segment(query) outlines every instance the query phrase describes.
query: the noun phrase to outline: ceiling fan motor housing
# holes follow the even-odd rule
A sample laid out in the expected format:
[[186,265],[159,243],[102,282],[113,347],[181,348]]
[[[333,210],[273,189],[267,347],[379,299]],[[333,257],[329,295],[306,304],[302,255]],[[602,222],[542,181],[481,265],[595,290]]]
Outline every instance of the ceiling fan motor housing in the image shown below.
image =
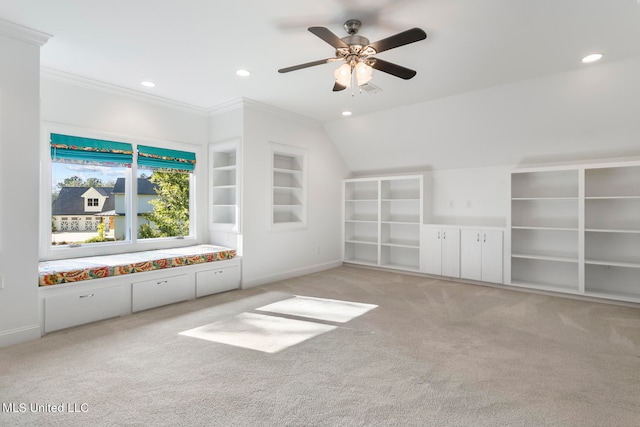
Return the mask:
[[362,22],[356,19],[349,19],[344,23],[344,27],[346,31],[349,35],[356,35],[359,30]]

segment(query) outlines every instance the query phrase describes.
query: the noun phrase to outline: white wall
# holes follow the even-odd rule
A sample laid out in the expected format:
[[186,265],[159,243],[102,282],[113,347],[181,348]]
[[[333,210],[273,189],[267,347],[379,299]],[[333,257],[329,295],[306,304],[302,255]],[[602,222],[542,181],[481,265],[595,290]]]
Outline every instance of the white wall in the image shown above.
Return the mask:
[[[41,110],[43,125],[40,156],[48,156],[48,145],[46,139],[46,132],[52,129],[58,132],[82,132],[83,136],[99,138],[110,137],[119,140],[176,148],[175,143],[186,144],[177,148],[196,151],[196,208],[192,215],[191,221],[197,226],[197,237],[195,243],[207,242],[209,238],[207,227],[207,162],[206,147],[208,139],[208,116],[206,112],[187,108],[169,101],[148,96],[137,95],[125,90],[118,92],[118,88],[107,88],[104,84],[80,78],[75,80],[70,76],[65,76],[45,70],[41,82]],[[175,242],[144,242],[140,245],[175,245]],[[115,247],[111,248],[95,248],[101,252],[122,250]],[[48,188],[47,177],[43,176],[41,182],[42,188]],[[41,203],[45,203],[49,193],[44,192]],[[40,220],[43,225],[48,222],[45,214]],[[48,248],[47,241],[42,238],[42,248]],[[185,239],[182,244],[192,244],[195,242]],[[47,252],[46,256],[50,258],[56,256]],[[70,256],[64,253],[59,256]]]
[[29,30],[16,28],[0,19],[0,109],[0,347],[40,337],[39,319],[37,310],[38,274],[38,198],[33,196],[39,193],[39,82],[40,45],[46,41],[45,37],[38,42],[29,40],[31,35]]
[[[168,101],[164,106],[161,98],[155,105],[152,97],[137,99],[124,90],[120,93],[100,90],[100,82],[90,82],[85,79],[76,82],[69,78],[69,82],[57,80],[57,76],[45,70],[41,85],[42,120],[62,124],[130,136],[203,145],[207,142],[208,121],[206,112],[194,109],[190,111],[186,109],[182,110]],[[90,86],[95,83],[95,89]]]
[[424,186],[425,192],[424,223],[467,225],[479,225],[505,227],[510,213],[509,199],[509,183],[511,167],[505,166],[474,168],[443,170],[438,170],[425,173]]
[[637,116],[640,107],[640,57],[622,61],[598,63],[568,72],[458,95],[371,114],[332,121],[325,125],[327,132],[338,148],[350,169],[357,172],[386,169],[440,170],[537,163],[581,159],[595,159],[636,155],[640,155],[640,121]]
[[[341,264],[342,181],[347,175],[348,171],[340,155],[319,124],[252,104],[244,106],[243,156],[243,199],[243,285],[248,287],[287,277],[332,267]],[[273,229],[270,222],[270,142],[298,147],[307,150],[307,202],[307,226],[301,229]]]

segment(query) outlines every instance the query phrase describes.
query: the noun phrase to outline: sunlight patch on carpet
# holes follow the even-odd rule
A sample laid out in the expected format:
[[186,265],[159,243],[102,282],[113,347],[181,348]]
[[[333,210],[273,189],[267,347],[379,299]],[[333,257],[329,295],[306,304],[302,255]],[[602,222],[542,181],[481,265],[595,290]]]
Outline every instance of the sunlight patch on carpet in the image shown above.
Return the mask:
[[246,348],[269,353],[275,353],[329,331],[336,329],[335,326],[285,318],[252,313],[242,313],[231,318],[179,333],[182,335],[234,346]]
[[274,313],[320,320],[341,323],[345,323],[377,307],[377,305],[329,299],[301,296],[293,296],[295,297],[263,306],[256,309],[258,311]]

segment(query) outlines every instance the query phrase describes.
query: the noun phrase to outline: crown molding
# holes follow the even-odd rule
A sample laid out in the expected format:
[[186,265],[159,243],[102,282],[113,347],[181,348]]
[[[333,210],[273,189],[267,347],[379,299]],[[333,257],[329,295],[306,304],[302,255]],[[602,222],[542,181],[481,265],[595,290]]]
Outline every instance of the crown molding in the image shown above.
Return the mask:
[[52,36],[52,35],[29,28],[0,18],[0,34],[15,39],[39,46],[43,46]]
[[265,112],[271,114],[280,116],[290,120],[292,119],[312,126],[322,126],[321,122],[317,120],[301,115],[264,103],[247,98],[237,98],[219,105],[208,110],[210,117],[239,109],[243,109],[248,108]]
[[209,116],[214,116],[232,111],[243,108],[244,104],[245,98],[237,98],[231,100],[215,106],[208,109],[207,112]]
[[128,98],[148,103],[203,116],[210,117],[239,109],[249,108],[269,113],[315,126],[323,126],[320,121],[260,102],[246,98],[237,98],[210,108],[204,108],[135,90],[55,69],[49,67],[41,66],[41,78],[59,82],[105,93]]
[[148,103],[160,106],[203,116],[208,116],[209,114],[207,109],[185,103],[131,89],[109,83],[88,78],[52,68],[41,66],[41,78],[68,84],[84,88]]

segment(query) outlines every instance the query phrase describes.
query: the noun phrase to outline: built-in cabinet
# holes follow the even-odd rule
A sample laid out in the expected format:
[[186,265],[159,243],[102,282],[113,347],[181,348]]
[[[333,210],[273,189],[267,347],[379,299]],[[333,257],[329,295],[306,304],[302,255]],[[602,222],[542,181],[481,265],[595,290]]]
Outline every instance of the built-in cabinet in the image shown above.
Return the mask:
[[391,177],[351,179],[344,182],[344,261],[357,264],[401,269],[411,271],[420,271],[420,229],[422,222],[422,181],[422,176]]
[[503,283],[503,231],[492,229],[468,229],[466,228],[461,230],[460,241],[460,278],[495,283]]
[[460,237],[461,233],[459,228],[434,226],[423,226],[421,234],[422,250],[422,264],[421,269],[424,273],[456,278],[460,278]]
[[87,323],[129,314],[139,311],[239,288],[241,279],[241,257],[234,259],[124,275],[110,277],[39,288],[39,301],[42,332],[46,333]]
[[542,289],[622,300],[640,302],[640,163],[636,162],[530,169],[513,171],[511,178],[511,284]]

